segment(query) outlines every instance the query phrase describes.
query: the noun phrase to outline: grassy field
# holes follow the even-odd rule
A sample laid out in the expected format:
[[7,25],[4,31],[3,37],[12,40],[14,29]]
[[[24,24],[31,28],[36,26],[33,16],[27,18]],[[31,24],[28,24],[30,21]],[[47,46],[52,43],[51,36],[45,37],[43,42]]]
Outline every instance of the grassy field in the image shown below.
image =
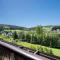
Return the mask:
[[[27,47],[27,48],[30,48],[36,51],[36,50],[39,50],[40,52],[44,52],[44,53],[56,55],[55,56],[59,56],[60,57],[60,49],[55,49],[55,48],[49,48],[50,47],[42,46],[43,45],[31,44],[31,43],[27,43],[27,42],[21,42],[21,41],[16,42],[17,45],[21,45],[21,46]],[[7,41],[7,42],[12,42],[13,39],[12,38],[11,39],[5,36],[0,35],[0,38],[3,38],[3,40]],[[15,42],[14,42],[15,43]]]
[[15,32],[16,31],[17,33],[24,32],[29,32],[31,31],[20,30],[5,30],[3,31],[11,32]]
[[38,51],[50,54],[52,53],[53,55],[58,56],[60,57],[60,49],[51,48],[39,45],[35,44],[33,44],[25,42],[17,42],[17,45],[22,45],[22,46],[30,48],[34,50],[40,50]]
[[15,31],[19,33],[20,32],[24,30],[3,30],[9,32],[11,32],[9,31],[14,32]]

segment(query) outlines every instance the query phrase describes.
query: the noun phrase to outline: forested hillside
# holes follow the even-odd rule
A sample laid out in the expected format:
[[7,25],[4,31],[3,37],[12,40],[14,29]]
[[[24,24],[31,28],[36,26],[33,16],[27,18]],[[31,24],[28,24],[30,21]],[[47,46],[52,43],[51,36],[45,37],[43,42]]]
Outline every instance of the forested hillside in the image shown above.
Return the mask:
[[27,28],[25,27],[16,26],[12,25],[2,24],[0,24],[0,29],[7,29],[18,30],[27,30]]

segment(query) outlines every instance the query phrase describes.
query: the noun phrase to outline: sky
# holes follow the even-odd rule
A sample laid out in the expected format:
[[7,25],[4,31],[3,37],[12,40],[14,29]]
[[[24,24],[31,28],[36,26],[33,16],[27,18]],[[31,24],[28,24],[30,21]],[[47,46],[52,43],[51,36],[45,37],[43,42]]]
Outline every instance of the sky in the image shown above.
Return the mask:
[[14,25],[26,27],[30,27],[38,25],[60,25],[60,0],[0,0],[0,24],[5,24]]

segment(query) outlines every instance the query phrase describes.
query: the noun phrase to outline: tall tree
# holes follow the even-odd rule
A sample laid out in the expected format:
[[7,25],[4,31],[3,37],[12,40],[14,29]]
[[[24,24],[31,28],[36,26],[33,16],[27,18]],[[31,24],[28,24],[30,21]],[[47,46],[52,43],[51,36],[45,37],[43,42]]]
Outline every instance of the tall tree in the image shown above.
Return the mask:
[[3,26],[0,26],[0,31],[4,30]]
[[40,35],[41,33],[42,35],[43,31],[42,26],[37,26],[36,29],[36,33]]
[[37,26],[35,30],[36,31],[37,39],[38,43],[41,44],[42,44],[42,42],[44,39],[43,28],[42,26]]
[[18,37],[16,30],[13,34],[13,38],[14,40],[19,38]]

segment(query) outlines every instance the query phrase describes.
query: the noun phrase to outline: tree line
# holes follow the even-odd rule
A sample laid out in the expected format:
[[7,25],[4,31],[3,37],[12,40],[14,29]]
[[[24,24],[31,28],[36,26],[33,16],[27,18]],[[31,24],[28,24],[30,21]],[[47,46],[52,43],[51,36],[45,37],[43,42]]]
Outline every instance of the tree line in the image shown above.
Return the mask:
[[21,41],[27,42],[35,44],[37,44],[50,47],[53,48],[60,48],[60,34],[59,34],[55,32],[49,31],[51,32],[44,32],[43,28],[41,27],[43,26],[37,26],[34,31],[26,32],[20,32],[18,35],[15,31],[13,35],[14,40],[17,39],[19,39]]

